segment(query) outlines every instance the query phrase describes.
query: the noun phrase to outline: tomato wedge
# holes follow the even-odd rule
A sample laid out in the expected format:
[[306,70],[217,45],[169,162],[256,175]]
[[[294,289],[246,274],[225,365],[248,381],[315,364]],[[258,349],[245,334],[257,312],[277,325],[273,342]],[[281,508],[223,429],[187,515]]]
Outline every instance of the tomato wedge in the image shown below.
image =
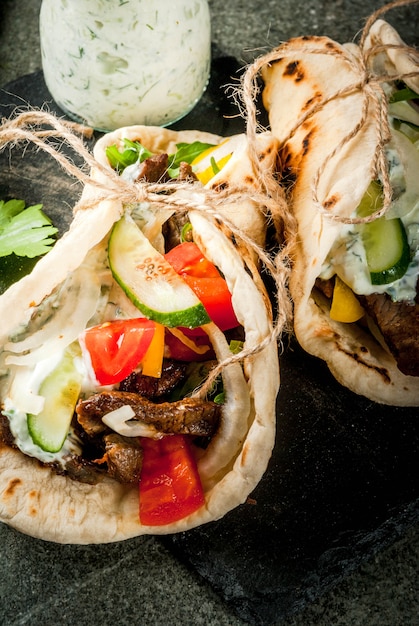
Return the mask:
[[183,242],[168,252],[165,257],[179,275],[183,278],[203,304],[213,322],[223,331],[237,327],[239,323],[233,309],[231,296],[226,282],[214,264],[206,259],[196,244],[192,242]]
[[140,522],[145,525],[159,526],[175,522],[191,514],[203,505],[205,501],[203,489],[190,443],[187,437],[183,435],[169,435],[157,440],[146,438],[141,439],[144,455],[139,490],[139,508]]
[[85,357],[90,360],[98,385],[110,385],[118,383],[127,377],[140,363],[149,348],[155,332],[155,322],[144,318],[136,318],[124,320],[116,320],[103,323],[85,330],[79,337],[80,344]]

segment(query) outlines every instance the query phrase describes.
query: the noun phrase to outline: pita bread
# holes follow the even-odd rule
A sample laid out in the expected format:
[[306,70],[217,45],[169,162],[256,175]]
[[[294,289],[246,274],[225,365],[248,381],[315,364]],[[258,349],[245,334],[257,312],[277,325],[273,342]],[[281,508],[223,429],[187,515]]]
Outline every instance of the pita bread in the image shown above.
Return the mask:
[[[280,140],[283,171],[291,172],[293,183],[290,190],[290,205],[297,222],[297,239],[290,281],[290,290],[294,305],[294,327],[297,340],[306,351],[326,361],[331,371],[338,381],[352,390],[377,402],[403,406],[419,404],[419,379],[401,374],[387,347],[359,325],[334,322],[329,315],[330,304],[315,290],[315,282],[328,255],[342,228],[342,224],[329,216],[349,218],[357,208],[374,175],[374,160],[377,143],[377,135],[374,119],[374,102],[370,101],[365,123],[353,136],[352,131],[361,119],[366,96],[356,85],[360,84],[359,48],[353,44],[341,45],[326,37],[301,37],[291,40],[277,49],[277,60],[264,68],[262,73],[265,84],[263,100],[268,112],[272,133]],[[317,185],[317,200],[312,192]]]
[[[226,366],[223,372],[226,397],[220,429],[197,461],[205,493],[205,505],[188,517],[176,523],[157,527],[140,525],[138,510],[138,488],[120,484],[107,476],[96,485],[83,484],[55,473],[47,466],[4,443],[0,443],[0,520],[22,532],[48,541],[79,544],[114,542],[145,534],[163,534],[180,532],[217,519],[244,502],[263,475],[272,451],[275,436],[276,398],[279,386],[279,367],[276,341],[270,341],[273,323],[267,295],[255,274],[256,270],[249,253],[246,260],[229,237],[201,212],[191,211],[189,215],[197,242],[207,258],[219,266],[226,279],[232,295],[235,312],[245,331],[245,348],[256,350],[265,339],[267,346],[241,363],[236,362]],[[98,267],[110,230],[126,209],[119,202],[102,201],[91,209],[77,212],[69,230],[37,265],[31,273],[0,296],[0,315],[3,321],[0,333],[0,357],[2,365],[1,392],[3,399],[9,384],[10,373],[5,364],[6,344],[18,329],[26,326],[33,313],[70,277],[81,271],[87,271],[92,284],[100,273]],[[166,150],[169,142],[189,141],[198,137],[205,141],[203,134],[142,128],[142,140],[153,150],[158,145]],[[217,356],[220,361],[230,354],[223,333],[212,327],[211,335]],[[100,160],[100,144],[96,151]],[[250,216],[248,226],[252,229]]]

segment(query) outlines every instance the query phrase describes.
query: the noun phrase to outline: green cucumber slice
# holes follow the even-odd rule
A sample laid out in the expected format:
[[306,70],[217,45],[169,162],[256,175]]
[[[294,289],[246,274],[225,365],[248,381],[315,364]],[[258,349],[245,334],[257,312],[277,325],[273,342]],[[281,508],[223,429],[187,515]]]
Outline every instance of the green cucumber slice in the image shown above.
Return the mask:
[[[385,215],[370,222],[361,225],[361,233],[366,255],[366,260],[370,274],[371,284],[376,285],[385,285],[401,278],[407,270],[410,260],[410,250],[406,232],[402,221],[398,218],[387,219]],[[372,180],[358,207],[358,214],[363,217],[370,215],[382,207],[383,199],[382,188],[379,182]]]
[[28,414],[27,418],[28,430],[33,442],[45,451],[54,453],[60,451],[66,439],[79,395],[81,390],[82,376],[75,366],[74,359],[80,352],[71,346],[65,350],[63,357],[59,363],[40,385],[39,394],[45,398],[44,408],[38,415]]
[[383,216],[372,222],[364,224],[362,235],[366,253],[367,262],[370,273],[371,283],[375,285],[380,285],[387,284],[399,279],[406,273],[410,260],[410,251],[405,229],[402,222],[399,218],[387,219]]
[[130,217],[124,216],[114,226],[109,240],[108,255],[110,267],[115,279],[138,309],[148,318],[169,327],[183,326],[192,328],[206,324],[210,319],[203,305],[195,294],[160,253],[156,250]]

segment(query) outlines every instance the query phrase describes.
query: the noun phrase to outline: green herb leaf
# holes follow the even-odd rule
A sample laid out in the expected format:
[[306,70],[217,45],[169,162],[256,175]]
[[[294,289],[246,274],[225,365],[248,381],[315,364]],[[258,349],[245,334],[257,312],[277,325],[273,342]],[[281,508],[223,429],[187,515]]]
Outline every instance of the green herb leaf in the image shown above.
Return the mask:
[[139,142],[135,142],[128,139],[124,139],[124,147],[121,152],[116,145],[109,146],[106,150],[106,155],[112,168],[121,173],[123,172],[125,168],[138,162],[142,162],[154,154],[148,150]]
[[169,155],[169,162],[168,175],[175,180],[179,175],[179,169],[181,161],[190,164],[202,153],[215,145],[196,141],[191,143],[182,143],[176,144],[177,150],[173,155]]
[[52,236],[57,232],[57,228],[53,227],[50,219],[43,213],[41,204],[31,206],[25,209],[25,202],[18,200],[12,200],[7,202],[0,201],[0,257],[5,257],[13,253],[18,256],[33,258],[41,256],[49,251],[55,240]]
[[229,346],[230,351],[235,355],[240,353],[243,349],[244,344],[243,341],[239,340],[231,340]]
[[[124,148],[121,152],[116,145],[109,146],[106,150],[106,155],[112,168],[121,173],[123,172],[126,167],[139,161],[140,163],[154,154],[139,142],[135,142],[124,138]],[[181,161],[190,164],[204,151],[214,146],[214,144],[205,143],[198,141],[190,143],[182,143],[176,144],[176,152],[169,156],[169,162],[168,175],[172,178],[177,178],[179,174],[179,168]]]
[[25,207],[25,202],[22,200],[16,200],[14,199],[7,202],[0,201],[0,228],[4,228],[8,224],[12,218],[22,211]]
[[191,143],[182,143],[176,144],[177,151],[172,155],[169,156],[170,167],[178,167],[182,161],[191,164],[201,153],[210,148],[215,146],[213,144],[205,143],[198,141]]
[[411,89],[407,87],[398,90],[393,93],[390,98],[390,104],[397,102],[406,101],[417,99],[419,99],[419,95]]
[[[124,139],[124,147],[121,151],[116,145],[106,147],[106,155],[112,168],[121,174],[125,168],[139,161],[141,163],[154,154],[148,150],[138,141],[132,141],[129,139]],[[169,166],[166,172],[170,178],[177,178],[179,175],[179,168],[182,161],[190,164],[203,152],[209,148],[213,148],[215,144],[209,143],[204,143],[201,141],[195,141],[191,143],[180,143],[176,144],[176,153],[169,155]]]
[[217,164],[216,159],[215,161],[214,157],[211,157],[210,161],[212,169],[215,175],[221,171]]
[[188,242],[193,241],[193,228],[191,222],[186,222],[188,223],[185,223],[181,230],[180,237],[181,242]]

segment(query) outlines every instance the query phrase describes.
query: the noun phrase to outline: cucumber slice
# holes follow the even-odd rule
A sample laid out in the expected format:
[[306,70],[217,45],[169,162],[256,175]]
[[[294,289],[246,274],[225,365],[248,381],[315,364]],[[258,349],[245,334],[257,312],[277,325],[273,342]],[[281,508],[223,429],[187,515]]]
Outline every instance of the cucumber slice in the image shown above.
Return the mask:
[[370,273],[371,283],[375,285],[380,285],[387,284],[399,279],[406,273],[410,260],[410,251],[405,229],[402,222],[399,218],[387,219],[384,216],[372,222],[363,225],[362,235],[366,253],[367,262]]
[[203,305],[195,294],[160,253],[156,250],[130,217],[125,216],[116,223],[112,231],[109,242],[108,253],[110,267],[115,279],[138,309],[148,318],[169,327],[183,326],[192,328],[206,324],[210,319]]
[[43,410],[38,415],[28,414],[27,418],[28,430],[33,442],[45,451],[54,453],[60,451],[66,439],[79,395],[81,390],[82,376],[77,370],[73,359],[78,353],[75,348],[70,346],[64,353],[63,357],[57,366],[44,380],[40,385],[39,394],[45,398]]
[[[371,222],[362,224],[361,229],[362,238],[365,249],[367,263],[370,274],[371,283],[375,285],[385,285],[401,278],[407,270],[410,260],[410,250],[406,232],[402,221],[398,218],[387,219],[385,215]],[[381,208],[383,200],[382,187],[377,181],[372,181],[369,186],[358,208],[358,214],[363,217],[370,215]]]

